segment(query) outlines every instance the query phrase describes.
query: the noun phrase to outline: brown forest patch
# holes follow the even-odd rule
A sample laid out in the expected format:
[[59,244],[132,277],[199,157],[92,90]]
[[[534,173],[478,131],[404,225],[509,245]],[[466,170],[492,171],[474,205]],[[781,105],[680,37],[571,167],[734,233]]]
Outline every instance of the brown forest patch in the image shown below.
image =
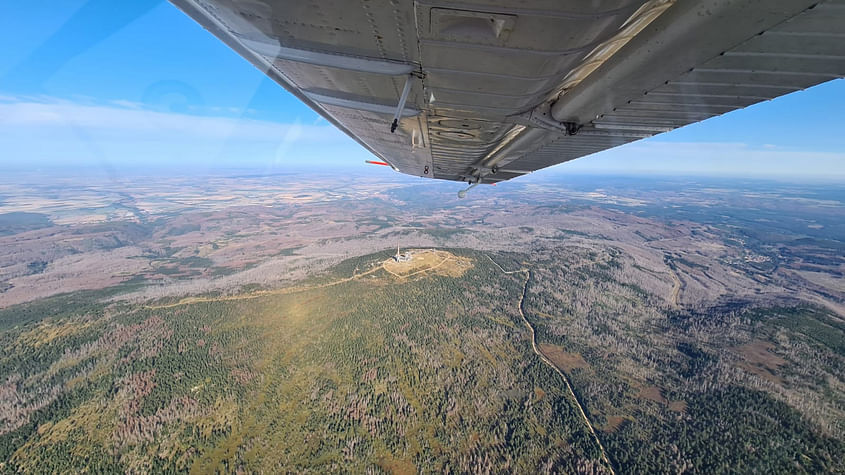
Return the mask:
[[416,466],[410,461],[403,459],[395,458],[389,455],[388,455],[381,458],[378,463],[379,467],[388,472],[395,475],[400,475],[413,474],[417,473]]
[[743,360],[739,362],[738,366],[760,377],[775,383],[780,383],[781,379],[776,373],[779,367],[787,363],[786,360],[770,352],[773,347],[771,343],[760,340],[755,340],[749,343],[732,348]]
[[565,352],[563,348],[559,346],[550,344],[540,344],[539,346],[541,351],[557,366],[563,370],[568,371],[578,368],[586,369],[590,366],[579,353],[575,353]]
[[627,419],[623,416],[608,416],[606,424],[599,428],[604,432],[611,433],[616,431],[621,424]]
[[641,399],[645,399],[664,404],[668,402],[663,396],[661,391],[659,387],[653,386],[649,386],[647,387],[641,388],[637,396],[637,397]]

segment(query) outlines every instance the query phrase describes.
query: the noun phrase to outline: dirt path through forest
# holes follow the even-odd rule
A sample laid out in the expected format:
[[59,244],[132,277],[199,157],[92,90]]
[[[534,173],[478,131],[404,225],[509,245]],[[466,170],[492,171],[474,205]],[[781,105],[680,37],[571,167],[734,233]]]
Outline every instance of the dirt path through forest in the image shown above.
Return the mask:
[[670,267],[671,274],[673,279],[673,286],[671,298],[671,302],[674,308],[678,308],[679,304],[679,297],[682,283],[676,271]]
[[664,255],[664,261],[669,270],[669,272],[673,280],[673,286],[670,301],[673,308],[679,308],[679,299],[683,284],[673,262],[670,254],[666,253]]
[[574,392],[566,374],[541,351],[536,342],[536,333],[534,328],[526,317],[524,309],[524,302],[527,292],[528,285],[532,275],[529,269],[523,268],[513,271],[506,271],[488,255],[487,257],[505,274],[525,273],[525,277],[522,292],[518,304],[518,308],[521,318],[531,334],[531,343],[533,351],[537,354],[540,359],[560,375],[565,385],[589,431],[600,449],[602,459],[612,474],[614,473],[613,466],[592,424],[583,408],[581,403]]
[[416,271],[406,275],[399,275],[387,269],[383,263],[367,271],[334,281],[322,284],[309,286],[291,287],[269,290],[263,290],[243,294],[227,296],[201,297],[189,297],[183,298],[175,302],[167,304],[147,306],[148,308],[157,309],[171,308],[179,306],[207,302],[233,301],[251,299],[273,295],[283,295],[301,292],[334,286],[343,283],[348,282],[373,273],[379,270],[383,270],[388,273],[400,279],[405,279],[419,274],[436,270],[451,260],[451,256],[447,256],[436,265]]
[[159,309],[170,308],[184,305],[208,302],[233,301],[251,299],[273,295],[284,295],[329,287],[353,280],[373,273],[379,270],[383,270],[383,264],[368,271],[345,278],[318,285],[283,288],[271,290],[259,291],[243,294],[229,296],[211,297],[187,297],[173,303],[148,306],[148,308],[155,309]]

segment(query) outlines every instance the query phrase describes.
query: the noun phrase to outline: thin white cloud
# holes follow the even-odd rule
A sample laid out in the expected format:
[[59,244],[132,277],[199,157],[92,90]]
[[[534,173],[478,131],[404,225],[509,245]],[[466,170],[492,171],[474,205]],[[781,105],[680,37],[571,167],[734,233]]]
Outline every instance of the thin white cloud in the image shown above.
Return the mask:
[[366,152],[341,132],[327,123],[304,124],[300,122],[284,123],[224,116],[231,111],[220,110],[209,115],[195,115],[151,110],[142,104],[121,101],[102,104],[83,98],[72,101],[46,97],[10,97],[0,99],[0,168],[25,169],[41,166],[207,166],[265,166],[275,168],[306,164],[310,166],[351,163],[361,161]]
[[113,100],[109,103],[121,108],[134,109],[138,110],[143,108],[142,105],[136,102],[124,100]]
[[81,103],[55,99],[37,100],[26,98],[16,101],[6,97],[4,102],[0,102],[0,127],[7,131],[25,129],[45,131],[68,128],[81,130],[90,135],[99,135],[113,138],[127,135],[136,140],[142,138],[159,140],[177,138],[182,140],[199,139],[219,140],[223,138],[234,140],[244,140],[277,142],[281,137],[290,136],[290,128],[296,129],[296,139],[301,141],[322,142],[344,139],[345,135],[328,125],[319,126],[315,125],[289,124],[266,121],[218,116],[204,116],[162,112],[145,109],[138,104],[126,101],[114,101],[107,105]]

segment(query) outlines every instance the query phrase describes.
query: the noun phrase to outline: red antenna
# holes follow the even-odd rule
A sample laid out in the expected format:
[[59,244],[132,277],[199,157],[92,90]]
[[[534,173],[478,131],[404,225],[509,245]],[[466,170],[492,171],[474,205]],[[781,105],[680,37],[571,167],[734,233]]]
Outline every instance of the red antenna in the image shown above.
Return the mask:
[[388,163],[380,161],[376,161],[366,160],[365,163],[369,164],[385,166],[390,166]]

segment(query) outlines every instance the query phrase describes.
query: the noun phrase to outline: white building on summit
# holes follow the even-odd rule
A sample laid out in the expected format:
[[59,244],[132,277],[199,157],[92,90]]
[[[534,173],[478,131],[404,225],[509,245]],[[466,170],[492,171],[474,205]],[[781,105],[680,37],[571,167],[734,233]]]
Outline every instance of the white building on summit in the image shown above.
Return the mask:
[[394,255],[394,260],[397,262],[407,262],[411,260],[412,256],[411,252],[406,252],[405,254],[401,254],[400,251],[398,243],[397,246],[397,251],[395,257]]

